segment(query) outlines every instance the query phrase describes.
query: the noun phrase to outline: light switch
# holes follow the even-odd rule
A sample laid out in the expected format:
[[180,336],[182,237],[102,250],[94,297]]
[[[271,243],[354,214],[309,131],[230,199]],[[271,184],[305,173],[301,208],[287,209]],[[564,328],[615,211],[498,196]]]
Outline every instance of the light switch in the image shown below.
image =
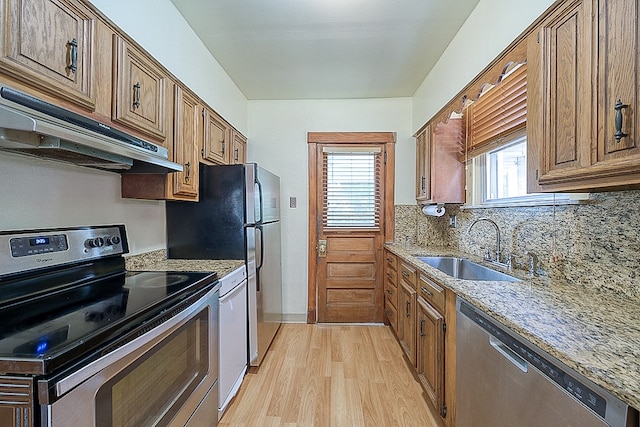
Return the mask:
[[295,197],[290,197],[290,208],[296,208],[297,206],[297,198]]

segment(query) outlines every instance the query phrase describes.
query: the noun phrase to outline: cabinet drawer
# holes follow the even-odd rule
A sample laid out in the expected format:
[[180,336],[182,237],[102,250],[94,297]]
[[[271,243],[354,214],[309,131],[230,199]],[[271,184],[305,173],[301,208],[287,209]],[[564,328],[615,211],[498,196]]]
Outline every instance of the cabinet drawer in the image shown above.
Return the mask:
[[400,265],[400,274],[401,279],[405,281],[408,284],[414,289],[416,289],[416,269],[402,262]]
[[436,308],[442,313],[444,313],[445,307],[445,290],[440,286],[424,274],[420,274],[419,281],[419,287],[418,291],[419,295],[423,297],[427,301]]
[[385,267],[394,271],[397,271],[397,257],[389,252],[386,252],[385,257]]
[[398,333],[398,316],[396,307],[390,304],[388,300],[386,298],[385,303],[385,313],[390,324],[393,330],[397,333]]
[[397,308],[398,302],[398,292],[397,287],[387,281],[385,284],[385,297],[388,302],[396,308]]

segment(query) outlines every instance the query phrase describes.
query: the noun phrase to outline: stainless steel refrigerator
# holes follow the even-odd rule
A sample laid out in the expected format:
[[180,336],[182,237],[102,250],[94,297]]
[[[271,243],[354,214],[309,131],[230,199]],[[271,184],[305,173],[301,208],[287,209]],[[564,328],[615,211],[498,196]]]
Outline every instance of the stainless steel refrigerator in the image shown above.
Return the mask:
[[185,259],[244,259],[247,266],[248,290],[248,315],[249,329],[248,358],[250,366],[259,366],[282,321],[281,227],[280,222],[280,178],[255,164],[251,163],[242,165],[224,165],[216,166],[200,165],[199,202],[166,201],[167,249],[168,258]]

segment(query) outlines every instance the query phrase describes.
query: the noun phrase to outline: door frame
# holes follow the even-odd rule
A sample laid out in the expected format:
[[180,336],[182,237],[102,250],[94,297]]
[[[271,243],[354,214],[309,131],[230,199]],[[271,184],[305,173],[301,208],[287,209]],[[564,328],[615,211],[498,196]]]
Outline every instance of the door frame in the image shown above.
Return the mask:
[[383,243],[393,242],[395,221],[394,208],[395,155],[396,132],[307,132],[309,177],[309,191],[308,264],[308,294],[307,323],[317,323],[317,285],[316,281],[317,259],[317,233],[320,227],[318,220],[318,214],[321,203],[317,198],[317,186],[323,178],[317,176],[317,144],[348,144],[381,145],[383,150],[385,169],[384,177],[385,192],[382,204],[381,219],[383,223]]

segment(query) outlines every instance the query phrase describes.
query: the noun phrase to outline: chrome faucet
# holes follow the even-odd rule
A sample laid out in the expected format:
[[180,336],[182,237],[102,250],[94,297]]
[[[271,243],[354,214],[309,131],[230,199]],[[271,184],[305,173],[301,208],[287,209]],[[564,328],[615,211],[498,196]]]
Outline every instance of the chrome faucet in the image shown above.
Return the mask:
[[498,226],[494,221],[489,218],[482,217],[472,222],[467,231],[467,233],[470,233],[473,226],[477,223],[481,221],[485,221],[493,225],[496,231],[496,246],[495,259],[492,259],[487,249],[485,256],[485,260],[502,267],[506,268],[511,269],[511,256],[507,257],[506,263],[501,263],[501,253],[500,234],[500,230]]

